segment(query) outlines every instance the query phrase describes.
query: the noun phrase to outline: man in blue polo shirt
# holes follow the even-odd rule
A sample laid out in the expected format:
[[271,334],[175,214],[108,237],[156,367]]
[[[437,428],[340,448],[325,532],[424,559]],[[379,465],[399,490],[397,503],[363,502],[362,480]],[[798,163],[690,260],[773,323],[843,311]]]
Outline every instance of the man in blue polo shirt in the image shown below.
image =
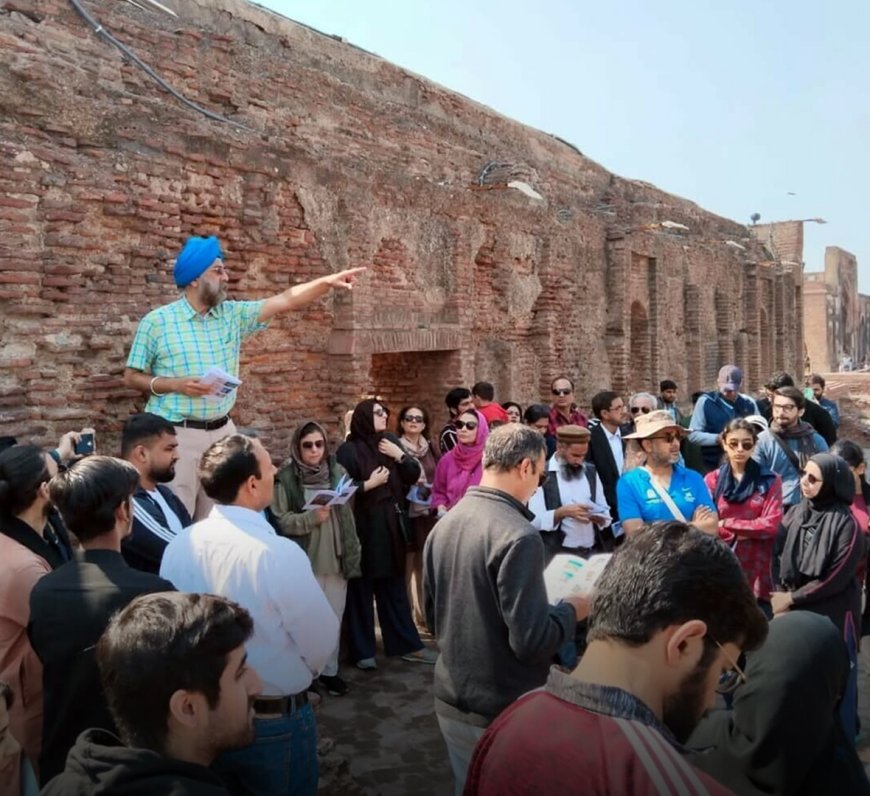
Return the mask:
[[192,517],[202,519],[212,505],[201,489],[197,476],[197,466],[202,455],[214,442],[236,431],[229,414],[236,400],[236,389],[226,388],[202,378],[210,368],[217,368],[238,380],[241,343],[250,335],[265,328],[271,317],[305,306],[335,288],[351,289],[356,276],[366,268],[355,268],[323,276],[264,299],[253,301],[225,300],[229,277],[218,238],[189,237],[174,264],[174,279],[182,294],[178,300],[150,311],[141,321],[132,344],[124,375],[124,384],[149,396],[145,410],[164,418],[176,426],[179,458],[171,487]]
[[713,501],[701,475],[679,464],[681,438],[687,432],[676,423],[667,411],[658,410],[636,418],[636,431],[625,438],[637,439],[646,457],[646,463],[621,476],[617,484],[617,505],[625,533],[631,535],[650,522],[676,520],[689,523],[712,536],[718,534],[718,518]]

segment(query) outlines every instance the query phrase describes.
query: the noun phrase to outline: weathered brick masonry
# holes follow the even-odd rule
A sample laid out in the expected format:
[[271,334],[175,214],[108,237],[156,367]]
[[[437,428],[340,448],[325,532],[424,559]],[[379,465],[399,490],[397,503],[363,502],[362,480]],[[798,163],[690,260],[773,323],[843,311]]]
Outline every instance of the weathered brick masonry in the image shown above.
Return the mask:
[[[147,310],[174,298],[171,261],[187,234],[218,234],[224,243],[235,296],[262,297],[296,282],[347,267],[367,264],[372,270],[352,294],[337,295],[275,323],[245,347],[237,422],[262,428],[277,456],[284,454],[291,429],[304,415],[325,418],[333,429],[343,411],[363,393],[378,392],[393,406],[412,399],[440,412],[447,387],[489,377],[501,398],[528,402],[546,397],[554,373],[575,375],[582,400],[607,384],[623,390],[647,387],[669,375],[689,391],[710,385],[720,364],[735,360],[746,368],[751,386],[774,368],[801,369],[801,265],[780,263],[741,226],[643,183],[615,176],[556,138],[531,129],[347,44],[235,0],[185,0],[178,21],[110,0],[86,3],[90,11],[189,98],[246,126],[222,125],[183,107],[88,29],[63,0],[0,0],[0,427],[3,432],[48,440],[83,422],[95,423],[112,445],[121,421],[143,401],[121,384],[121,372],[136,323]],[[528,184],[541,199],[507,186],[512,180]]]

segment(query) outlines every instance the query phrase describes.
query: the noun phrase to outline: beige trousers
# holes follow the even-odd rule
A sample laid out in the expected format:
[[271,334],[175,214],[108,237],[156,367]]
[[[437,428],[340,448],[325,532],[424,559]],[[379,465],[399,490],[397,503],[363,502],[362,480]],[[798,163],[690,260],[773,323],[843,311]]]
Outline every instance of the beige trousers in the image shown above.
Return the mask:
[[176,426],[179,459],[175,467],[175,477],[169,485],[185,506],[193,519],[198,520],[204,518],[212,508],[213,502],[202,489],[198,475],[199,463],[204,452],[215,442],[225,437],[236,433],[236,427],[231,419],[223,427],[210,431]]

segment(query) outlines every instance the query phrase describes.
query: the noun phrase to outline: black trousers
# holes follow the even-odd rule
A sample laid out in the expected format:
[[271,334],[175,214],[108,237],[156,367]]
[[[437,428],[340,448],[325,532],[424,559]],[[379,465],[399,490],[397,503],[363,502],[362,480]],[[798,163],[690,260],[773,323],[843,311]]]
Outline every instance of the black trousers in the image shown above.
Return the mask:
[[375,632],[373,600],[376,601],[385,654],[389,656],[402,655],[422,649],[423,645],[413,620],[404,577],[400,576],[374,579],[364,577],[349,579],[348,584],[346,614],[348,625],[348,641],[351,660],[355,662],[375,656]]

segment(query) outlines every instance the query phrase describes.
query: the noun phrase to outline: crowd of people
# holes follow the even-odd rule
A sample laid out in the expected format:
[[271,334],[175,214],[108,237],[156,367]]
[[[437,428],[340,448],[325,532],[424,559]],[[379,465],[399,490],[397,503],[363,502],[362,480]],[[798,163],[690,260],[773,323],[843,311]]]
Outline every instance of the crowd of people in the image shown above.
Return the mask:
[[[596,391],[587,414],[578,405],[572,378],[556,375],[546,404],[497,403],[492,382],[451,389],[445,397],[447,424],[434,428],[429,407],[410,399],[397,413],[375,396],[350,409],[342,438],[329,438],[330,418],[310,418],[297,425],[287,451],[269,451],[251,429],[239,434],[228,414],[237,396],[240,342],[278,314],[303,306],[334,288],[351,288],[360,268],[325,277],[257,302],[226,299],[228,273],[216,238],[191,238],[177,257],[174,273],[181,298],[144,316],[132,344],[124,380],[148,396],[147,406],[124,423],[117,457],[95,452],[94,429],[66,433],[52,451],[5,437],[0,454],[0,786],[1,794],[215,794],[315,794],[318,784],[316,698],[349,693],[339,664],[377,670],[376,611],[384,655],[434,669],[434,710],[459,794],[577,792],[602,793],[870,794],[870,786],[857,757],[857,664],[868,557],[868,488],[861,446],[837,437],[838,407],[824,396],[825,379],[814,374],[800,390],[788,374],[775,374],[757,398],[744,392],[741,368],[724,364],[714,388],[681,403],[677,382],[663,379],[657,392]],[[549,601],[543,571],[560,554],[611,557],[594,590]],[[780,734],[797,722],[819,730],[799,744],[783,744]]]

